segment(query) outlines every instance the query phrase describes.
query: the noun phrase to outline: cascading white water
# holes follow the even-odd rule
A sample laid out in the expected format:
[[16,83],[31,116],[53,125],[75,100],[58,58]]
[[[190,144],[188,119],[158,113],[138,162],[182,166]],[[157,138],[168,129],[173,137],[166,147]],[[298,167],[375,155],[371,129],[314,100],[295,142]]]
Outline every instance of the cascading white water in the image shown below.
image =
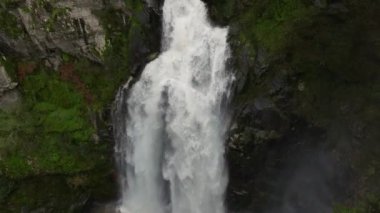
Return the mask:
[[[224,145],[225,115],[222,108],[229,96],[228,89],[233,77],[226,72],[225,66],[229,51],[227,40],[228,29],[212,27],[208,21],[206,5],[200,0],[166,0],[163,7],[163,51],[160,56],[145,67],[140,79],[128,93],[124,99],[120,93],[117,100],[119,125],[117,135],[118,145],[116,149],[122,169],[122,199],[119,209],[120,213],[224,213],[224,193],[227,181],[224,163]],[[127,114],[126,119],[119,113]]]

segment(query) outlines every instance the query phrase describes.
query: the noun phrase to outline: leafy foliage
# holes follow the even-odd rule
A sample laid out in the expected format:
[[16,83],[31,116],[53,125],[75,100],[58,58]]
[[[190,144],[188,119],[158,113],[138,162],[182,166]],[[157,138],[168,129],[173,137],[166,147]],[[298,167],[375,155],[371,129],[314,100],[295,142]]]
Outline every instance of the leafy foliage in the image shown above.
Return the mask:
[[85,156],[83,151],[90,146],[89,142],[94,131],[90,122],[86,118],[87,109],[82,96],[69,84],[60,80],[56,73],[50,73],[46,70],[42,70],[32,75],[27,76],[22,83],[22,92],[24,96],[24,102],[22,108],[10,113],[4,112],[0,112],[0,143],[0,152],[2,157],[0,160],[0,170],[5,175],[14,178],[19,178],[33,174],[46,173],[72,173],[90,169],[95,165],[90,156]]

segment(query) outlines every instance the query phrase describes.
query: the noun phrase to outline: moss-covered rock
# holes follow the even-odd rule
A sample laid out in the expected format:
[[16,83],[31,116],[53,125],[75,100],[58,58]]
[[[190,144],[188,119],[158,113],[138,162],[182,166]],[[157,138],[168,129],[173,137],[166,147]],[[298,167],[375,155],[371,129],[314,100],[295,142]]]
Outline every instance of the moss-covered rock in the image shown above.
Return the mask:
[[79,149],[83,149],[91,143],[91,137],[94,131],[90,122],[86,117],[87,109],[82,96],[68,83],[59,80],[57,75],[53,73],[49,75],[48,71],[42,70],[26,77],[21,83],[23,98],[23,105],[20,109],[10,113],[5,112],[1,112],[1,135],[2,149],[1,170],[3,175],[13,178],[21,178],[32,175],[55,173],[74,173],[79,171],[88,170],[94,166],[94,162],[90,157],[90,153],[86,153],[87,156],[83,155]]
[[[8,34],[0,43],[1,64],[6,68],[8,74],[18,85],[17,89],[23,98],[20,108],[0,112],[0,182],[7,187],[0,187],[0,212],[34,211],[53,212],[81,212],[94,202],[108,201],[117,197],[117,184],[113,154],[112,128],[109,109],[117,90],[131,75],[138,76],[143,66],[160,47],[160,15],[142,1],[135,0],[116,3],[108,1],[80,4],[76,2],[43,0],[26,6],[24,1],[7,1],[1,4],[1,15],[13,14],[17,18],[11,21],[2,19],[7,25],[0,26],[0,32]],[[16,41],[8,38],[17,35],[7,28],[8,24],[27,27],[25,36]],[[94,50],[90,44],[93,38],[104,39],[105,44],[103,49]],[[20,46],[21,41],[30,43],[25,54],[15,54]],[[20,21],[20,16],[27,20]],[[75,49],[70,48],[74,43]]]
[[[228,155],[231,179],[228,194],[229,206],[234,210],[263,211],[274,206],[291,206],[302,212],[312,212],[314,208],[307,209],[307,200],[302,199],[301,190],[287,191],[292,180],[282,176],[284,170],[288,173],[292,170],[284,168],[300,166],[291,160],[304,152],[311,150],[321,151],[332,156],[332,160],[328,160],[331,165],[339,165],[333,175],[346,174],[340,180],[334,180],[329,172],[320,172],[322,180],[336,187],[330,187],[332,199],[322,204],[331,209],[335,202],[348,204],[357,203],[366,203],[367,197],[380,198],[377,174],[380,149],[376,142],[380,137],[376,130],[380,127],[378,123],[378,111],[379,90],[378,86],[380,65],[378,40],[373,38],[380,36],[379,27],[379,1],[321,1],[279,0],[277,1],[208,1],[214,22],[231,24],[230,41],[233,52],[233,68],[238,79],[237,92],[233,102],[236,116],[229,141],[230,146]],[[271,120],[267,110],[278,113],[283,123],[280,125],[287,128],[273,130],[279,120]],[[310,159],[314,157],[301,157],[307,166]],[[293,192],[294,199],[284,200]],[[343,182],[347,189],[337,187]],[[271,124],[264,125],[263,117]],[[285,211],[280,207],[273,212]],[[232,15],[224,11],[228,7]],[[310,192],[310,197],[315,196]]]
[[17,0],[5,0],[0,3],[0,24],[1,32],[2,32],[9,36],[13,38],[19,38],[24,34],[24,30],[22,25],[20,22],[19,18],[15,13],[15,8],[17,8],[21,1]]

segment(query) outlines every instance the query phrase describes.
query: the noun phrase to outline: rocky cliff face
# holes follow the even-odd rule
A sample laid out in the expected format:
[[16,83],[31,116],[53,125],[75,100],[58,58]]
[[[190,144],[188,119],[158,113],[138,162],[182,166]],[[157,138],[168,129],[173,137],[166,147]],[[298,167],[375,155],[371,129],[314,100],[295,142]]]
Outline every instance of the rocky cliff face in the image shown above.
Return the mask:
[[18,53],[23,56],[35,56],[37,52],[40,57],[53,57],[55,52],[60,51],[68,53],[72,55],[86,57],[94,61],[100,62],[102,53],[106,47],[106,32],[100,22],[100,18],[93,13],[100,11],[107,7],[116,10],[124,11],[123,21],[127,21],[129,13],[126,8],[123,1],[51,1],[43,0],[39,1],[27,0],[23,1],[5,1],[4,6],[8,11],[2,13],[7,13],[15,19],[17,26],[10,26],[8,27],[20,28],[17,32],[15,29],[13,35],[3,31],[2,40],[3,45],[10,47],[11,51]]
[[230,170],[230,181],[227,198],[231,210],[238,212],[349,212],[374,212],[379,211],[378,175],[379,147],[377,143],[379,135],[375,129],[379,129],[378,118],[379,82],[380,54],[379,42],[373,38],[379,35],[379,3],[371,1],[278,1],[208,1],[213,19],[217,23],[230,25],[230,42],[234,51],[231,68],[237,73],[236,95],[233,102],[234,116],[228,141],[228,159]]
[[137,76],[144,64],[153,57],[160,47],[160,18],[157,12],[158,3],[149,5],[142,1],[129,1],[109,0],[105,1],[7,0],[0,3],[1,26],[0,31],[0,170],[0,212],[79,212],[87,211],[100,203],[113,200],[118,196],[116,172],[113,162],[113,145],[110,109],[118,87],[132,75]]

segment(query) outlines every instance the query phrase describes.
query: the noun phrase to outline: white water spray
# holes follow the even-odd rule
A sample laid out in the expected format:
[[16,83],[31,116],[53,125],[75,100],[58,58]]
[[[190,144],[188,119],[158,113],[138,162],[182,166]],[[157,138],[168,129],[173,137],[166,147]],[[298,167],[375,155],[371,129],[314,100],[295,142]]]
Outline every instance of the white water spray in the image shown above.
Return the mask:
[[227,181],[224,158],[224,143],[225,117],[222,106],[227,104],[229,87],[233,77],[226,72],[225,65],[228,58],[227,29],[212,27],[208,21],[206,5],[200,0],[166,0],[163,7],[163,51],[160,56],[145,67],[140,79],[127,94],[119,94],[117,101],[116,123],[117,127],[116,137],[118,141],[117,152],[122,169],[122,201],[119,208],[120,213],[224,213],[224,194]]

